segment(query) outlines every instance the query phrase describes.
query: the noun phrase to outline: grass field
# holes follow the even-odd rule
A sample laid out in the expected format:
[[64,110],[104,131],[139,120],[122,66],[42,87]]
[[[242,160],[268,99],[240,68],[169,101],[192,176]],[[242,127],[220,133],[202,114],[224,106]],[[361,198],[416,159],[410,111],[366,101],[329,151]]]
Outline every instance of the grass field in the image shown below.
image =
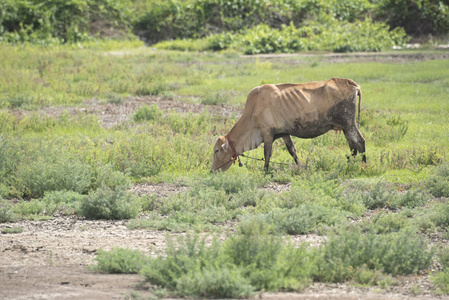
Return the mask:
[[[206,245],[199,236],[192,233],[186,239],[170,243],[166,255],[154,259],[128,249],[99,253],[97,269],[110,272],[139,272],[149,281],[178,295],[217,297],[244,297],[258,291],[301,290],[312,282],[353,282],[385,288],[393,283],[398,275],[427,274],[437,266],[431,277],[437,293],[449,293],[449,265],[446,254],[449,235],[449,97],[449,62],[442,51],[411,51],[366,55],[329,55],[325,53],[251,57],[230,53],[217,54],[161,51],[145,48],[133,48],[112,52],[99,49],[76,49],[3,46],[0,50],[3,59],[0,70],[0,222],[12,222],[22,218],[39,220],[51,218],[56,212],[93,219],[129,219],[128,228],[145,228],[177,232],[228,232],[224,224],[235,221],[236,234],[224,241]],[[362,88],[361,132],[366,139],[367,165],[358,159],[347,161],[349,149],[343,135],[330,132],[316,139],[306,140],[294,138],[300,162],[296,167],[282,143],[275,143],[270,172],[265,173],[261,162],[243,158],[244,168],[233,166],[224,174],[209,174],[213,144],[218,135],[224,135],[236,121],[244,105],[247,93],[254,87],[265,83],[302,82],[328,79],[332,77],[353,78]],[[155,99],[172,102],[175,108],[182,108],[183,104],[204,108],[204,112],[188,112],[151,105],[138,106],[123,119],[105,127],[100,115],[87,113],[92,105],[110,105],[120,109],[136,99]],[[169,183],[188,187],[187,191],[161,199],[152,195],[138,196],[128,191],[136,183]],[[318,248],[290,245],[279,237],[315,233],[329,238]],[[258,148],[245,154],[254,157],[263,157],[263,148]],[[280,193],[266,187],[273,184],[289,187]],[[74,113],[74,107],[85,107],[86,111]],[[437,236],[438,242],[428,240],[428,235]]]

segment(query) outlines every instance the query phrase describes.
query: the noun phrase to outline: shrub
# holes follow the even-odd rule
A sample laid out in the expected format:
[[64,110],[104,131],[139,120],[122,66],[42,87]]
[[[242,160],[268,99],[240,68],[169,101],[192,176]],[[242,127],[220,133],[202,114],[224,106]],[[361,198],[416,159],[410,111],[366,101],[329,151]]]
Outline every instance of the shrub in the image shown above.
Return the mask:
[[[25,196],[34,197],[38,198],[43,196],[45,192],[60,190],[70,190],[81,194],[86,192],[91,184],[91,175],[90,168],[83,162],[76,158],[70,158],[67,154],[49,149],[42,148],[37,151],[39,155],[35,160],[27,161],[22,161],[18,168],[15,177],[18,186]],[[44,155],[45,150],[49,151]]]
[[420,1],[422,0],[382,0],[376,2],[376,7],[375,12],[377,18],[385,20],[392,28],[403,27],[408,34],[417,36],[431,34],[439,34],[447,32],[449,29],[449,5],[444,2],[436,0]]
[[15,217],[13,209],[13,205],[9,202],[0,197],[0,223],[10,222],[15,220]]
[[315,277],[320,280],[328,282],[341,282],[351,278],[354,274],[354,270],[364,265],[371,270],[382,270],[386,273],[393,275],[404,274],[412,274],[429,267],[433,256],[433,251],[429,250],[427,244],[422,237],[416,236],[412,230],[404,230],[397,233],[393,233],[385,235],[378,235],[372,232],[362,234],[359,229],[352,231],[344,231],[338,236],[334,235],[320,248],[317,263],[317,267]]
[[268,234],[270,229],[264,222],[258,222],[256,219],[241,223],[238,234],[230,237],[225,242],[224,249],[226,256],[230,259],[232,263],[242,268],[245,276],[250,279],[251,284],[258,290],[277,290],[281,288],[296,290],[300,290],[306,286],[310,281],[309,276],[311,266],[309,262],[309,254],[304,247],[295,248],[285,245],[279,237],[273,236]]
[[130,219],[136,217],[140,209],[136,196],[124,190],[112,190],[109,188],[103,186],[98,189],[89,193],[83,200],[80,209],[80,215],[84,216],[89,219],[106,219],[110,220],[125,219]]
[[188,295],[197,298],[203,298],[206,296],[209,298],[247,298],[253,295],[254,287],[251,285],[249,280],[242,275],[242,271],[240,268],[230,267],[205,267],[200,271],[190,272],[182,276],[176,280],[176,290],[180,296]]
[[381,208],[387,205],[392,196],[391,197],[391,193],[387,188],[386,183],[382,181],[378,181],[372,186],[371,190],[362,194],[362,199],[364,204],[368,209],[372,209]]
[[438,197],[449,197],[449,164],[446,163],[439,166],[435,169],[435,174],[431,176],[425,181],[425,185],[427,189],[433,196]]
[[156,104],[154,104],[150,106],[144,105],[140,107],[139,107],[135,114],[133,116],[133,120],[136,122],[152,121],[156,121],[160,120],[163,116],[163,113]]
[[328,209],[317,205],[309,204],[304,204],[291,209],[273,209],[270,213],[253,216],[247,216],[242,219],[252,219],[256,218],[262,222],[273,225],[276,232],[284,233],[293,235],[298,234],[305,234],[316,231],[320,226],[327,225],[331,226],[342,222],[345,218],[339,210],[335,209]]
[[53,202],[44,202],[39,199],[32,199],[28,201],[23,200],[16,204],[14,208],[15,213],[23,217],[44,216],[51,216],[57,211],[60,206]]
[[106,251],[99,249],[95,258],[97,265],[91,268],[94,270],[99,272],[110,273],[128,273],[126,274],[138,273],[147,262],[149,260],[146,256],[142,251],[138,250],[126,249],[117,247],[112,249],[111,251]]
[[81,1],[71,0],[62,2],[51,0],[44,0],[18,1],[8,0],[2,2],[1,7],[2,13],[0,20],[0,42],[13,44],[18,43],[32,43],[45,44],[74,43],[88,39],[92,31],[93,34],[101,34],[101,32],[96,32],[93,27],[93,23],[98,22],[106,22],[114,24],[116,28],[121,28],[125,30],[131,19],[131,15],[129,9],[130,5],[129,1],[123,0],[103,0],[97,1],[89,0]]
[[104,186],[108,187],[113,190],[122,189],[128,189],[131,184],[130,179],[124,173],[119,171],[113,170],[113,166],[111,164],[108,164],[97,167],[94,171],[95,180],[92,186],[95,189]]
[[51,191],[49,192],[45,192],[44,196],[40,201],[47,206],[55,205],[59,209],[64,209],[64,214],[70,214],[78,211],[83,201],[86,196],[72,191]]
[[431,282],[436,285],[441,293],[445,294],[449,294],[449,271],[447,268],[446,270],[439,272],[435,273],[432,277],[431,275]]

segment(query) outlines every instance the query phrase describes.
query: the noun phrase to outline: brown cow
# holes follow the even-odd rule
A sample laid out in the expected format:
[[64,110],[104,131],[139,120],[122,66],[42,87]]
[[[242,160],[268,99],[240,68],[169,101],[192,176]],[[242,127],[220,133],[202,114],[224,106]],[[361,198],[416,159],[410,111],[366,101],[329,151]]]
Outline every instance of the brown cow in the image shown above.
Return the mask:
[[351,79],[333,78],[326,81],[313,82],[302,84],[268,84],[254,88],[249,94],[242,115],[227,135],[219,137],[215,144],[211,171],[221,170],[225,171],[246,151],[254,149],[264,142],[265,170],[268,170],[272,149],[273,141],[282,137],[289,152],[297,165],[299,161],[291,136],[302,138],[315,138],[331,130],[343,130],[353,155],[359,152],[363,154],[363,162],[366,162],[365,151],[365,141],[356,124],[357,95],[359,99],[358,108],[358,122],[360,128],[360,113],[361,91],[360,86]]

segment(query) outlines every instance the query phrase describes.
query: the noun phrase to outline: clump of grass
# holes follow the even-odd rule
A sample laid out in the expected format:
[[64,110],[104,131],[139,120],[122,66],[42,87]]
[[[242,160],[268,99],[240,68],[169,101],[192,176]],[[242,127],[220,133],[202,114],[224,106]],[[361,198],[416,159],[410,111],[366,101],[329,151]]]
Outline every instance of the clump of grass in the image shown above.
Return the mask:
[[156,121],[160,120],[163,116],[163,113],[156,104],[154,104],[150,106],[144,105],[138,108],[138,109],[133,116],[133,120],[136,122],[152,121]]
[[201,101],[202,104],[209,105],[217,105],[226,103],[228,99],[227,92],[223,91],[219,91],[221,92],[218,92],[206,95]]
[[344,213],[337,209],[329,209],[318,205],[308,204],[304,204],[290,209],[274,209],[269,213],[252,216],[253,215],[245,215],[242,220],[254,218],[258,219],[262,222],[273,225],[275,232],[284,233],[292,235],[299,234],[305,234],[319,231],[324,226],[330,226],[342,223],[345,219]]
[[16,172],[15,179],[19,188],[25,196],[38,198],[43,196],[45,192],[60,190],[71,190],[80,193],[86,193],[91,184],[91,174],[90,169],[87,164],[75,157],[71,157],[66,153],[62,151],[52,149],[50,145],[51,148],[43,147],[37,151],[35,160],[25,161],[21,163]]
[[364,234],[358,229],[351,231],[344,231],[339,235],[331,236],[329,240],[320,248],[317,263],[315,278],[321,281],[332,282],[342,282],[354,277],[354,271],[364,265],[371,270],[383,270],[385,273],[393,275],[404,274],[412,274],[429,267],[433,256],[433,252],[423,238],[416,235],[412,230],[408,229],[395,233],[384,235],[379,235],[373,232]]
[[30,219],[28,218],[35,219],[39,219],[43,217],[45,218],[52,217],[54,213],[58,210],[59,206],[53,202],[44,202],[39,199],[32,199],[28,201],[24,200],[19,201],[14,207],[14,211],[17,216],[21,216],[23,218]]
[[393,232],[397,232],[407,227],[410,223],[408,218],[406,214],[401,212],[397,213],[393,213],[385,214],[381,212],[376,215],[368,221],[361,224],[361,227],[366,231],[373,231],[377,233],[384,234]]
[[21,227],[12,227],[10,228],[2,228],[1,231],[2,234],[16,234],[21,233],[23,232],[23,228]]
[[449,294],[449,248],[447,247],[440,247],[437,252],[438,260],[441,266],[442,270],[442,271],[434,273],[431,277],[431,281],[438,287],[438,292],[444,294]]
[[105,251],[100,248],[94,260],[98,263],[90,269],[100,272],[109,273],[122,273],[129,274],[138,273],[149,259],[146,256],[142,251],[138,250],[127,249],[115,247],[110,251]]
[[103,186],[98,189],[89,193],[83,200],[80,207],[80,215],[84,216],[89,219],[106,219],[110,220],[129,219],[136,217],[141,208],[136,196],[125,190],[112,190],[109,188]]
[[9,202],[1,197],[0,198],[0,223],[2,223],[11,222],[15,220],[14,210],[13,209],[13,205]]
[[447,163],[439,166],[435,169],[435,174],[431,176],[425,181],[425,185],[427,189],[433,196],[438,197],[449,197],[449,164]]

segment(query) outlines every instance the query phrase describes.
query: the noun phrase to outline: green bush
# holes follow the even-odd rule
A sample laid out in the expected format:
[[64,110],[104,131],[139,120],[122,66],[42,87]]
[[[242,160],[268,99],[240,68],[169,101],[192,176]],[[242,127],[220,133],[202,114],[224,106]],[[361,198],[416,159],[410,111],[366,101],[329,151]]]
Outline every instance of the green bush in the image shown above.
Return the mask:
[[107,164],[98,167],[94,169],[93,174],[95,179],[94,183],[91,188],[95,189],[104,186],[108,187],[113,190],[122,189],[127,189],[131,186],[131,182],[128,176],[122,172],[114,170],[112,164]]
[[113,25],[118,29],[126,32],[131,20],[130,8],[130,2],[126,0],[102,0],[98,1],[88,0],[70,0],[66,1],[44,0],[32,0],[28,1],[20,0],[5,0],[0,5],[0,43],[6,43],[15,44],[24,43],[51,44],[74,43],[89,39],[91,35],[101,35],[101,32],[95,29],[95,23],[106,22]]
[[15,219],[14,211],[13,209],[13,205],[9,202],[0,197],[0,223],[4,223],[14,221]]
[[136,196],[124,190],[112,190],[109,188],[103,186],[98,189],[89,193],[82,201],[79,214],[89,219],[105,219],[109,220],[130,219],[137,216],[141,208]]
[[92,269],[99,272],[110,273],[123,273],[127,274],[138,273],[147,262],[148,260],[147,256],[143,252],[139,250],[126,249],[117,247],[112,249],[111,251],[106,251],[99,249],[95,258],[95,261],[98,263]]
[[393,28],[400,27],[404,28],[407,33],[411,35],[420,36],[430,34],[438,34],[447,33],[449,29],[449,4],[443,1],[433,0],[382,0],[375,3],[375,10],[376,18],[384,20]]
[[303,204],[297,207],[289,209],[273,209],[270,213],[251,216],[247,215],[242,219],[257,219],[264,223],[273,225],[276,232],[284,233],[292,235],[301,234],[305,234],[316,231],[322,226],[326,225],[330,226],[338,224],[345,220],[344,215],[338,209],[329,209],[318,205],[308,204]]
[[195,298],[202,298],[206,296],[209,298],[247,298],[253,295],[254,287],[250,284],[249,280],[242,275],[242,270],[238,268],[226,267],[204,267],[201,271],[190,272],[182,276],[176,280],[176,289],[180,296],[188,295]]
[[24,157],[17,168],[14,179],[17,183],[17,187],[22,191],[23,195],[36,198],[42,197],[45,192],[60,190],[70,190],[81,194],[87,192],[92,183],[91,172],[89,166],[77,157],[71,157],[69,153],[65,152],[61,148],[57,151],[54,145],[43,143],[37,147],[33,153],[28,157]]
[[153,284],[170,288],[180,295],[198,297],[226,297],[249,296],[253,290],[278,290],[282,288],[290,290],[300,290],[310,283],[310,256],[305,247],[295,247],[291,245],[285,245],[279,237],[269,236],[267,227],[263,223],[249,222],[241,226],[237,235],[234,235],[221,244],[215,238],[210,246],[206,246],[204,238],[200,239],[197,235],[188,235],[183,238],[181,236],[176,243],[169,239],[165,254],[153,259],[140,271],[142,275]]
[[439,166],[435,169],[435,174],[431,176],[425,181],[425,185],[427,189],[433,196],[438,197],[449,197],[449,164],[446,163]]
[[362,235],[361,230],[348,231],[344,231],[339,235],[331,236],[329,240],[320,247],[315,276],[318,280],[329,282],[341,282],[350,278],[354,275],[354,271],[364,265],[371,270],[381,270],[386,273],[392,275],[405,274],[412,274],[418,271],[427,269],[431,264],[433,253],[429,248],[424,239],[416,235],[412,230],[407,229],[399,232],[385,235],[381,235],[371,232]]
[[32,199],[28,201],[24,200],[19,202],[15,205],[14,210],[16,215],[21,216],[25,218],[32,217],[30,218],[41,216],[52,216],[57,211],[60,206],[53,202],[44,202],[39,199]]
[[133,116],[133,120],[136,122],[153,121],[158,121],[163,117],[163,113],[156,104],[154,104],[150,106],[144,105],[138,108],[138,109]]
[[56,205],[57,209],[62,209],[65,214],[70,214],[79,211],[81,204],[86,196],[73,191],[53,191],[49,192],[45,192],[44,196],[40,201],[47,206]]

